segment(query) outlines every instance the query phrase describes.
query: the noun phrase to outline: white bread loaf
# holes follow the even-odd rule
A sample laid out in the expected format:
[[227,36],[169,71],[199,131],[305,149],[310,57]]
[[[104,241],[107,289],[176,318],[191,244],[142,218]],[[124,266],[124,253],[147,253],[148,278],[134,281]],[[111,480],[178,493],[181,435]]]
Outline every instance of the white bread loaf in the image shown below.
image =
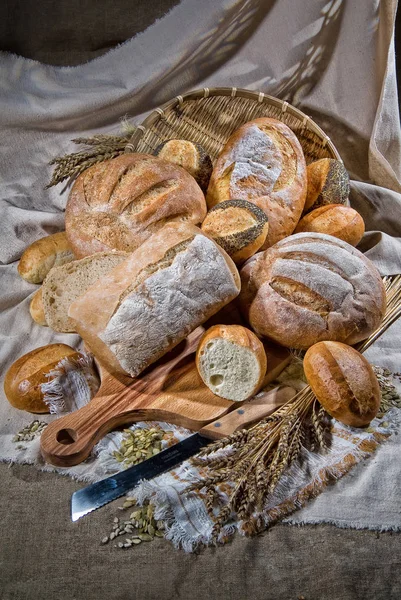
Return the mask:
[[169,223],[140,246],[122,263],[102,278],[71,305],[69,315],[74,321],[77,330],[93,353],[112,373],[136,376],[180,342],[193,330],[238,295],[240,287],[239,275],[234,264],[227,254],[212,240],[206,236],[195,226],[183,223]]
[[385,290],[379,273],[371,261],[349,244],[332,236],[316,233],[299,233],[284,239],[271,248],[250,258],[241,270],[242,288],[240,298],[241,307],[252,328],[258,333],[288,347],[306,349],[319,341],[330,340],[343,342],[351,345],[368,337],[380,324],[385,312],[386,302]]

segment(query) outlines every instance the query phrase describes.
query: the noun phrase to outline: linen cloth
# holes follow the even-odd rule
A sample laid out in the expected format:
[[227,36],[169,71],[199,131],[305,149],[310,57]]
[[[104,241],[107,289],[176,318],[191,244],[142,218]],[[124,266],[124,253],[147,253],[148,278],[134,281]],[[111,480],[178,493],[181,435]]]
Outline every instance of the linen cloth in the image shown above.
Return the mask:
[[[97,60],[76,68],[54,68],[10,55],[1,55],[0,72],[2,90],[0,99],[1,181],[0,265],[1,273],[1,374],[22,354],[36,347],[57,341],[79,346],[79,336],[55,334],[32,323],[28,311],[29,301],[36,288],[17,277],[16,262],[27,245],[42,236],[63,229],[63,210],[69,191],[61,186],[47,191],[43,189],[50,178],[50,168],[47,164],[54,156],[75,150],[70,138],[89,133],[118,131],[118,118],[127,113],[138,124],[148,111],[174,96],[199,87],[226,86],[245,87],[278,96],[296,105],[314,118],[336,145],[353,179],[351,203],[364,217],[368,232],[360,246],[375,263],[383,275],[400,272],[401,167],[400,130],[395,77],[393,35],[396,1],[353,3],[339,0],[293,4],[290,0],[223,2],[184,0],[166,16],[142,34]],[[391,478],[400,481],[400,473],[395,456],[400,447],[395,443],[381,449],[368,466],[376,471],[365,478],[366,472],[358,468],[352,478],[352,497],[344,479],[342,494],[335,504],[330,498],[342,488],[338,485],[317,499],[324,504],[316,509],[317,500],[298,514],[300,520],[313,522],[326,520],[355,526],[356,506],[362,502],[371,478],[382,482],[383,473],[390,472]],[[393,326],[366,355],[372,362],[399,371],[399,324]],[[11,408],[2,398],[0,435],[10,435],[31,419]],[[387,496],[369,499],[372,509],[368,519],[358,521],[358,526],[380,528],[386,525]],[[391,512],[399,516],[399,506],[395,497]],[[353,516],[353,523],[342,519],[344,514]],[[377,485],[375,495],[385,487]]]

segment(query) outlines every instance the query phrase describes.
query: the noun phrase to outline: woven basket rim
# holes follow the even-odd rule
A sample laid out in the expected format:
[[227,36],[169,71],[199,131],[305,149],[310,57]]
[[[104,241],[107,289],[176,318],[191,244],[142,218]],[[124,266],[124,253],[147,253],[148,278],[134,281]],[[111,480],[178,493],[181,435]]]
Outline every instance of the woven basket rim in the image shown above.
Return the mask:
[[208,88],[206,87],[191,91],[183,95],[178,95],[155,109],[148,115],[140,125],[136,125],[137,129],[132,136],[126,148],[127,152],[135,152],[140,140],[147,130],[158,120],[164,117],[166,112],[188,101],[216,96],[244,97],[258,102],[272,105],[281,109],[282,113],[287,112],[299,120],[304,128],[311,131],[319,137],[322,141],[323,147],[327,146],[336,159],[343,162],[339,153],[331,140],[319,126],[307,115],[297,108],[287,102],[259,91],[253,91],[245,88],[227,87],[220,87]]

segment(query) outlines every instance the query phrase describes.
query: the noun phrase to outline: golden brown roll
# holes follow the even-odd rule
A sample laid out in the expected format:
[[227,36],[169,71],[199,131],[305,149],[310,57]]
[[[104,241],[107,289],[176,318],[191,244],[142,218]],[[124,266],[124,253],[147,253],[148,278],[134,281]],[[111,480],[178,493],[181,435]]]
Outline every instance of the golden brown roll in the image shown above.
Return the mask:
[[22,255],[17,268],[19,273],[23,278],[31,283],[37,284],[42,282],[52,267],[59,266],[71,261],[75,258],[66,236],[66,232],[60,232],[39,239],[29,246]]
[[250,258],[241,269],[241,291],[239,299],[244,315],[257,334],[267,337],[287,347],[306,349],[319,341],[330,340],[353,344],[368,337],[381,323],[386,307],[386,296],[381,277],[374,264],[354,247],[335,237],[317,233],[298,233],[279,242],[273,247]]
[[4,384],[4,388],[6,396],[11,405],[18,409],[27,411],[33,413],[48,413],[49,409],[43,400],[43,394],[40,386],[48,381],[47,376],[50,372],[61,360],[67,357],[74,359],[82,355],[68,345],[62,344],[51,344],[51,345],[40,347],[20,357],[9,369],[6,374]]
[[330,204],[313,210],[307,214],[301,219],[296,228],[294,233],[305,232],[313,232],[327,234],[338,238],[356,247],[362,238],[365,231],[364,221],[359,213],[350,207],[339,204]]
[[43,305],[42,290],[42,286],[34,294],[30,303],[30,308],[29,308],[32,319],[38,324],[44,326],[48,325],[45,314]]
[[263,210],[269,219],[269,231],[263,248],[267,248],[293,232],[303,211],[305,201],[307,184],[306,177],[306,166],[302,148],[296,136],[288,126],[278,120],[264,117],[246,123],[233,133],[226,143],[215,164],[207,192],[207,201],[209,209],[223,201],[231,199],[243,199],[253,203]]
[[259,390],[263,382],[267,367],[266,354],[262,343],[253,332],[244,327],[236,325],[216,325],[207,330],[200,340],[196,354],[196,365],[202,379],[212,392],[221,397],[235,401],[243,401],[255,395]]
[[318,400],[329,414],[343,423],[355,427],[365,427],[376,416],[379,409],[381,398],[379,385],[375,374],[369,362],[358,352],[350,346],[336,342],[325,341],[316,344],[307,351],[304,358],[304,369],[307,380]]
[[304,210],[305,213],[324,205],[333,204],[344,204],[347,202],[350,190],[349,175],[342,162],[334,159],[324,158],[307,165],[307,192]]
[[114,159],[102,162],[84,171],[77,179],[72,189],[67,203],[65,216],[67,237],[77,258],[81,258],[95,253],[116,250],[131,252],[170,221],[196,223],[201,223],[206,215],[206,205],[204,195],[193,177],[181,167],[151,155],[132,153],[122,155]]
[[210,210],[202,224],[201,229],[221,246],[237,264],[241,263],[257,252],[265,242],[268,231],[268,219],[266,215],[260,208],[253,204],[244,200],[229,200],[218,204]]
[[191,174],[197,182],[203,192],[206,192],[212,171],[213,167],[211,159],[203,147],[199,144],[188,140],[178,139],[171,139],[164,142],[157,147],[154,154],[165,160],[179,165]]

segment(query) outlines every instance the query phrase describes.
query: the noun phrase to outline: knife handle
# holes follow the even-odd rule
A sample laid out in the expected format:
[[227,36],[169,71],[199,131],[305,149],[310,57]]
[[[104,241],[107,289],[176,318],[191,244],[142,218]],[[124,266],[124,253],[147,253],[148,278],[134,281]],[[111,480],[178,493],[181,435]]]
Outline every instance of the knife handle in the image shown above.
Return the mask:
[[218,440],[226,437],[238,430],[246,428],[268,416],[292,398],[296,393],[294,388],[287,386],[282,386],[267,392],[263,392],[259,394],[250,401],[243,404],[217,420],[203,427],[197,432],[202,436],[212,440]]

